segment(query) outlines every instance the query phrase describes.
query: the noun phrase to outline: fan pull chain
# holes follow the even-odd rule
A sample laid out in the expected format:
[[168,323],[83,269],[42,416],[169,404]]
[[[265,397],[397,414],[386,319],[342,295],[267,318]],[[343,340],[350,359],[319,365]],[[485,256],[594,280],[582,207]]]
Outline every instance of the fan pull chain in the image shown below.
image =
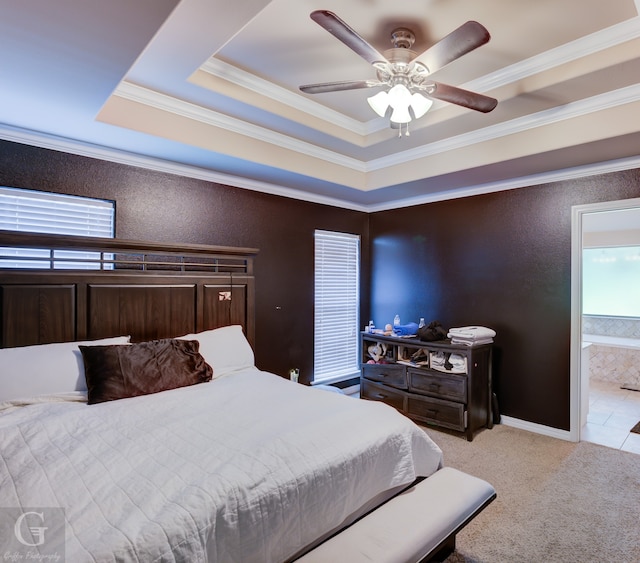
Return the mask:
[[[405,125],[406,127],[405,132],[405,136],[410,136],[409,128],[409,124],[408,121]],[[398,129],[398,137],[401,138],[402,136],[402,123],[400,123]]]

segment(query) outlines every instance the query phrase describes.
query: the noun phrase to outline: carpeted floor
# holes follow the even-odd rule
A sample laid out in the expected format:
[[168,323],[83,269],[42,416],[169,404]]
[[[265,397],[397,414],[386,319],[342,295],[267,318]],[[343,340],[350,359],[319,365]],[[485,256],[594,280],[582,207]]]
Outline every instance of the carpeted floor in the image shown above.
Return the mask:
[[470,443],[459,437],[427,428],[427,432],[443,450],[446,465],[460,469],[489,481],[497,489],[497,499],[458,535],[456,552],[447,559],[447,563],[635,563],[640,562],[640,455],[616,450],[585,442],[573,443],[499,425],[490,430],[484,430]]

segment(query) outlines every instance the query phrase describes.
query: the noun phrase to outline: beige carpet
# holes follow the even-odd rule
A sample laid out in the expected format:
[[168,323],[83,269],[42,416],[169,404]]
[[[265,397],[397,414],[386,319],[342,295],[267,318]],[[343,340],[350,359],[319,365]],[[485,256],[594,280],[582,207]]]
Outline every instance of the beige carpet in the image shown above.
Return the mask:
[[447,559],[446,563],[606,563],[611,562],[640,563],[640,455],[620,451],[589,443],[572,443],[499,425],[490,430],[481,431],[470,444],[462,438],[427,428],[427,432],[444,451],[445,465],[457,468],[491,482],[497,491],[497,499],[458,535],[456,552]]

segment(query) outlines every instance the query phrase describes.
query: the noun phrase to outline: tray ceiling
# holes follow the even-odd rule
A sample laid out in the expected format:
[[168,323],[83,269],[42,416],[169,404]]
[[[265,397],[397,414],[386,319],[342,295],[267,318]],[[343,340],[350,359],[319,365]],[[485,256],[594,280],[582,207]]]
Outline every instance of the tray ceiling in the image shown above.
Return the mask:
[[[578,169],[637,166],[640,110],[640,22],[637,3],[632,0],[542,0],[535,2],[504,0],[373,0],[336,1],[244,0],[233,5],[217,0],[114,0],[110,3],[36,0],[4,2],[0,44],[12,60],[4,67],[0,95],[0,135],[5,138],[192,175],[232,185],[359,209],[373,210],[524,185]],[[367,106],[370,89],[311,95],[300,93],[298,85],[329,81],[375,79],[373,68],[308,17],[316,9],[332,10],[381,52],[390,47],[390,32],[401,25],[416,33],[415,51],[421,52],[469,19],[482,23],[492,33],[490,42],[433,74],[436,80],[493,96],[500,101],[494,112],[483,114],[437,101],[425,116],[410,123],[410,136],[401,136]]]

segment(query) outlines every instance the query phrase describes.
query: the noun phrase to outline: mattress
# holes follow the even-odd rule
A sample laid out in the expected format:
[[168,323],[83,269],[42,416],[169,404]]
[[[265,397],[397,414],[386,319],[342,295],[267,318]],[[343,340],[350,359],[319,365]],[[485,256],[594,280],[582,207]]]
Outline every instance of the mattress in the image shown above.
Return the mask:
[[0,507],[62,507],[64,523],[49,522],[47,550],[65,554],[67,561],[140,561],[281,562],[289,559],[384,494],[435,472],[442,464],[442,452],[418,426],[385,404],[358,400],[300,385],[252,367],[209,382],[150,395],[89,405],[71,396],[46,398],[0,413]]

